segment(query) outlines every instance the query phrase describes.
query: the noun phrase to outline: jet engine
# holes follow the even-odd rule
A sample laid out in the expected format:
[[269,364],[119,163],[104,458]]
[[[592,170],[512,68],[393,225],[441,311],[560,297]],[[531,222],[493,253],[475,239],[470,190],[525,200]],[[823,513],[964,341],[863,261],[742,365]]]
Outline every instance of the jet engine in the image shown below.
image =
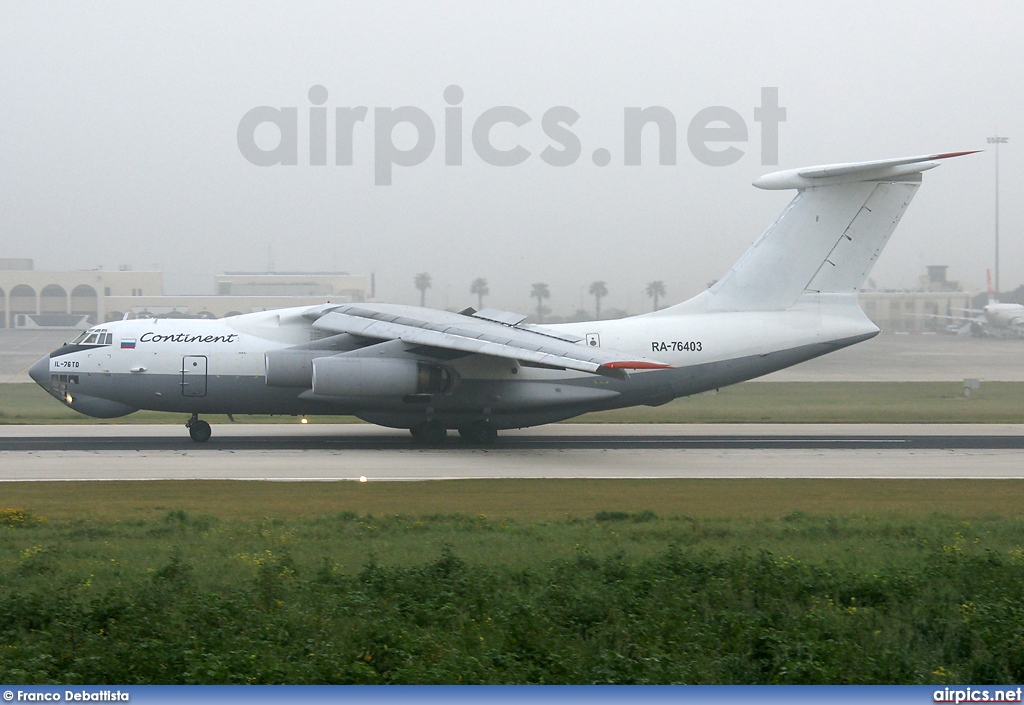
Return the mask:
[[329,354],[323,351],[297,350],[284,349],[272,351],[265,353],[266,385],[274,387],[281,387],[310,389],[312,385],[313,365],[313,359]]
[[451,375],[442,367],[406,359],[335,356],[319,358],[312,361],[312,388],[315,395],[328,396],[361,397],[365,396],[386,397],[435,394],[444,392],[451,383]]

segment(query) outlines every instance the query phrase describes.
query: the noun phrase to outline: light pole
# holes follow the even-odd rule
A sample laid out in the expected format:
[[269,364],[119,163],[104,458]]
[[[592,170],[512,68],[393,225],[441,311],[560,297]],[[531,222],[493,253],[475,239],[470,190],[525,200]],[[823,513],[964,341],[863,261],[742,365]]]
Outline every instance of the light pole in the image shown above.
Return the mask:
[[999,145],[1008,142],[1008,137],[994,136],[987,138],[987,143],[995,145],[995,255],[995,274],[994,291],[996,300],[998,300],[1000,291],[999,272]]

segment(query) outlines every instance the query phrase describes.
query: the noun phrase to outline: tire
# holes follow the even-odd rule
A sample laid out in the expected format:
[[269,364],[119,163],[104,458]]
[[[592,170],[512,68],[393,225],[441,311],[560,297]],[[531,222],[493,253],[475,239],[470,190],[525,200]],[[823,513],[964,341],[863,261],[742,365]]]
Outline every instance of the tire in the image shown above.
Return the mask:
[[438,422],[430,421],[411,429],[412,435],[423,444],[431,446],[438,446],[443,445],[447,437],[447,428]]
[[210,424],[205,421],[197,419],[189,425],[189,433],[192,440],[196,442],[207,442],[211,436],[212,432]]
[[478,445],[491,445],[496,441],[498,434],[496,427],[486,421],[481,420],[471,423],[469,426],[459,429],[460,436],[467,442]]

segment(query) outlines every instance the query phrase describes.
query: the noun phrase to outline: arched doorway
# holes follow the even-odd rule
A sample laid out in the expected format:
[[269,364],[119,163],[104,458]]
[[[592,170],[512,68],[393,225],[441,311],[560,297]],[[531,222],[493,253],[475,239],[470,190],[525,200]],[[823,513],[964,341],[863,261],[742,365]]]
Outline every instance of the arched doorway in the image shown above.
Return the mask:
[[21,284],[12,288],[9,297],[9,308],[11,316],[9,326],[14,327],[18,326],[22,322],[17,319],[18,315],[31,315],[37,313],[36,306],[36,293],[34,289],[27,285]]
[[67,294],[64,288],[54,283],[43,288],[40,293],[40,314],[67,314]]
[[91,286],[82,284],[75,287],[71,293],[71,313],[78,315],[87,315],[89,323],[95,325],[98,320],[98,296],[96,290]]

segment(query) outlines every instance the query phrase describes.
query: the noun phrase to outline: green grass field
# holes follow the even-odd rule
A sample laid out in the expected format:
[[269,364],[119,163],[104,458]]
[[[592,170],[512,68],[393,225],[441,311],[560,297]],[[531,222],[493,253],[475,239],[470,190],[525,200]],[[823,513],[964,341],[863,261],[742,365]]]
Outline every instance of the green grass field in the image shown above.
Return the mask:
[[445,483],[27,483],[4,486],[0,525],[0,679],[6,682],[162,682],[571,683],[764,682],[815,683],[1020,682],[1024,677],[1024,482],[946,481],[470,481]]
[[[961,384],[951,382],[858,382],[816,383],[749,382],[710,393],[679,399],[660,407],[641,407],[583,415],[571,421],[594,423],[1024,423],[1024,382],[986,382],[968,398],[964,398]],[[90,419],[68,409],[33,384],[0,384],[0,423],[12,424],[107,423],[182,423],[185,415],[151,412],[139,412],[119,419],[103,420]],[[238,416],[238,422],[271,422],[296,423],[295,417]],[[353,417],[310,417],[311,422],[353,422]],[[212,423],[227,422],[226,417],[208,416]]]
[[1010,683],[1024,680],[1024,481],[734,480],[509,480],[408,483],[109,482],[4,484],[0,513],[0,681],[34,683]]

